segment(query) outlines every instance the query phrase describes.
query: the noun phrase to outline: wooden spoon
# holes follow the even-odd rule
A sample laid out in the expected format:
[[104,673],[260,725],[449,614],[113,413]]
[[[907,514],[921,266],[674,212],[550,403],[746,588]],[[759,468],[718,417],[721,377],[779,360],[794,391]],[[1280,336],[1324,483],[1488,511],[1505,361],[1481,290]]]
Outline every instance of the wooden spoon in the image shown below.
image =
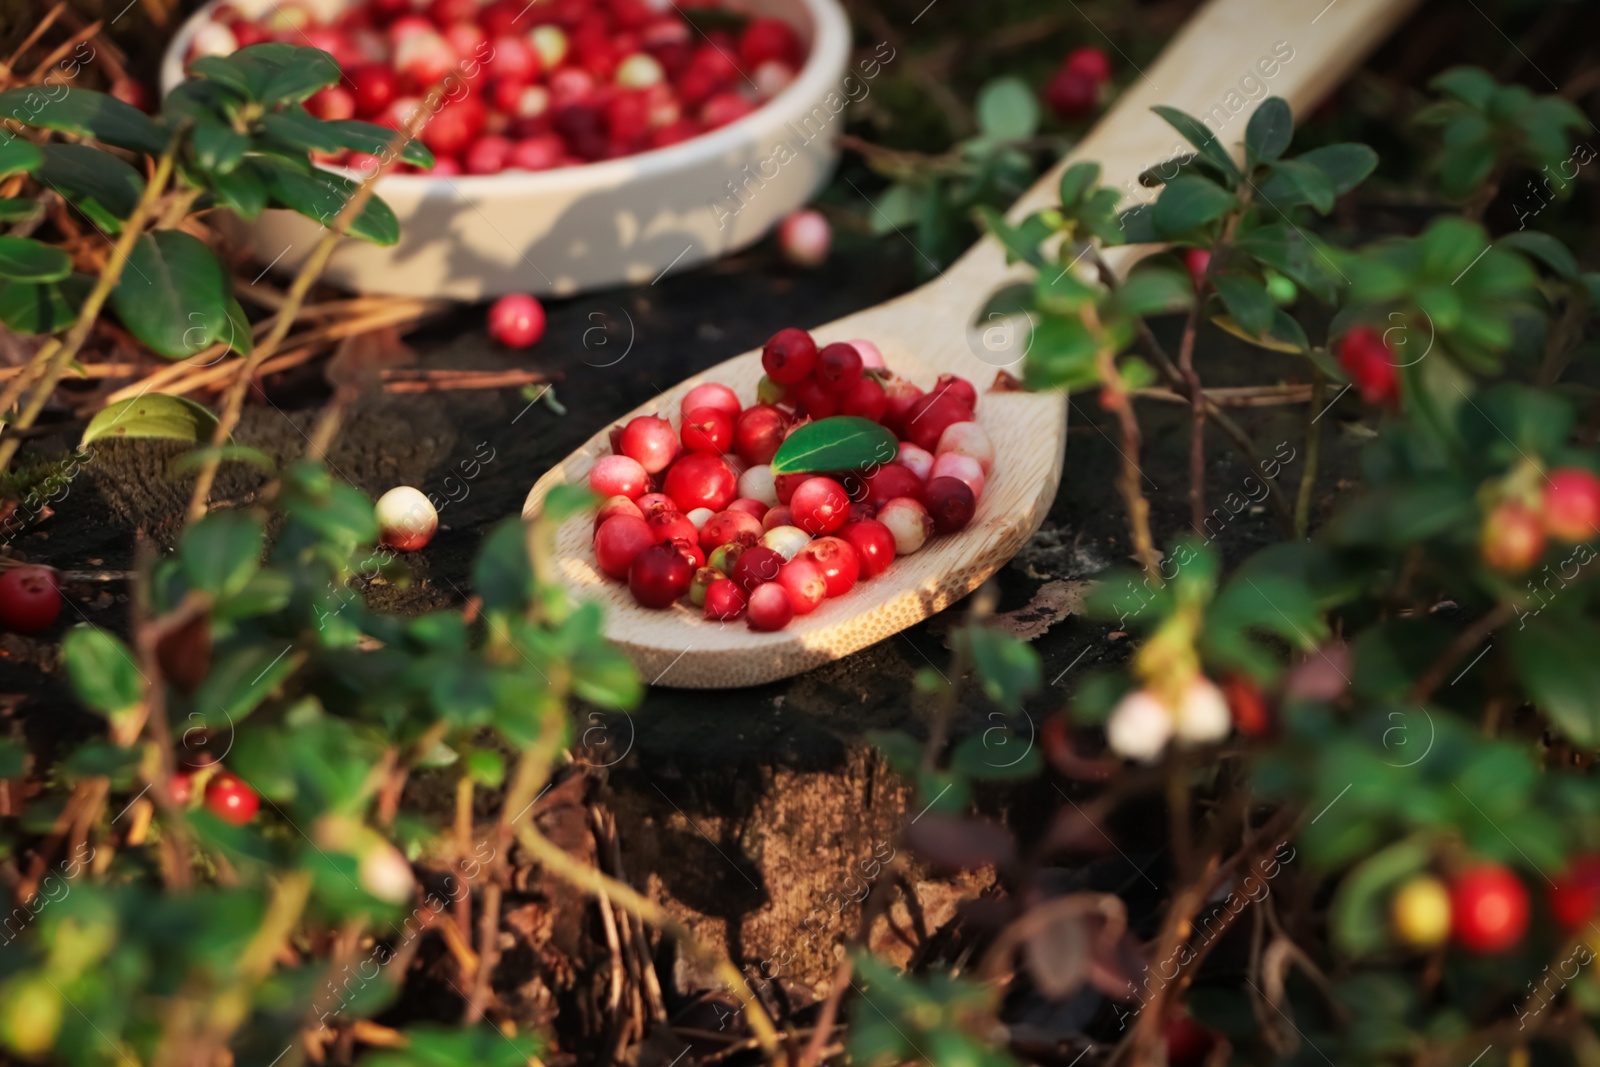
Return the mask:
[[[972,322],[990,294],[1013,275],[996,240],[984,238],[939,278],[901,297],[817,328],[818,343],[867,338],[880,346],[890,368],[927,389],[941,372],[963,375],[980,389],[977,417],[993,441],[996,459],[973,521],[959,534],[934,538],[920,552],[896,560],[886,572],[775,633],[754,633],[745,624],[707,621],[685,603],[664,611],[638,607],[624,584],[603,577],[594,563],[590,514],[564,522],[556,537],[559,576],[576,597],[603,603],[607,637],[628,652],[650,684],[692,688],[744,687],[793,675],[875,643],[945,608],[978,586],[1015,554],[1038,527],[1055,497],[1062,471],[1069,400],[1061,393],[985,392],[1000,369],[1017,370],[1023,347]],[[1188,146],[1150,107],[1171,104],[1203,120],[1238,152],[1250,111],[1268,95],[1284,97],[1298,115],[1318,103],[1415,4],[1408,0],[1212,0],[1172,40],[1154,65],[1142,72],[1086,138],[1012,208],[1013,221],[1055,201],[1060,171],[1079,159],[1100,162],[1103,185],[1123,189],[1125,205],[1155,196],[1136,182],[1141,171],[1184,153]],[[677,385],[628,415],[658,414],[678,425],[681,396],[700,382],[722,381],[751,404],[762,372],[759,349],[739,355]],[[584,482],[597,459],[609,453],[609,425],[536,483],[525,502],[523,517],[535,516],[546,493],[556,484]],[[1121,272],[1153,247],[1108,249],[1107,260]]]

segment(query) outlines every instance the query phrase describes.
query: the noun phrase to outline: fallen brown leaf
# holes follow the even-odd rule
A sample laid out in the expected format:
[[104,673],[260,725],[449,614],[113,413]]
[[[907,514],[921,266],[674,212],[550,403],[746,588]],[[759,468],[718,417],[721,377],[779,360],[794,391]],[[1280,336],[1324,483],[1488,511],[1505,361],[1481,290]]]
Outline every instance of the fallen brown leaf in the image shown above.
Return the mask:
[[1044,633],[1054,624],[1067,616],[1081,613],[1088,583],[1084,581],[1055,580],[1044,583],[1035,593],[1027,605],[1017,610],[994,614],[992,624],[1008,634],[1023,640],[1031,641]]

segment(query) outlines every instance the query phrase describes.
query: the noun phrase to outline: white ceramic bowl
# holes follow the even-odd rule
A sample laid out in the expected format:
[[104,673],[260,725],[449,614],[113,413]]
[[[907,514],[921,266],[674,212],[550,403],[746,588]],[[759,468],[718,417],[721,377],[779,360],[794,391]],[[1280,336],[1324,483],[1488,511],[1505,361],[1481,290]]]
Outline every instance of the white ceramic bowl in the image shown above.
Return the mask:
[[[748,246],[818,190],[836,161],[843,106],[865,81],[861,74],[846,75],[850,44],[849,24],[837,0],[737,0],[737,10],[780,17],[796,27],[808,45],[808,59],[794,81],[760,109],[733,123],[686,142],[620,159],[541,172],[510,171],[490,176],[389,175],[380,180],[378,193],[394,210],[402,226],[399,244],[385,249],[354,239],[342,242],[323,273],[329,281],[358,292],[474,299],[511,292],[563,295],[619,285],[642,283]],[[219,220],[254,259],[280,273],[294,270],[319,237],[319,224],[291,212],[273,209],[254,222]],[[183,79],[182,62],[194,34],[221,0],[212,0],[184,24],[168,48],[161,71],[163,93]],[[348,5],[348,0],[307,0],[307,5],[324,16]],[[274,0],[227,0],[242,12],[268,11]]]

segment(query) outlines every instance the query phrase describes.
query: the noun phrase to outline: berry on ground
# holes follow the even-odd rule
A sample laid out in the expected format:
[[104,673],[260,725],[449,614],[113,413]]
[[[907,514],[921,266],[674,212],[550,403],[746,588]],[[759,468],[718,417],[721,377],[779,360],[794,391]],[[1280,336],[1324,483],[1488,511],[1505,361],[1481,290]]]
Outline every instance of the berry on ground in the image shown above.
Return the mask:
[[545,332],[546,318],[543,307],[536,298],[525,294],[509,294],[497,300],[490,308],[488,319],[489,334],[499,343],[511,348],[526,348],[538,342]]
[[20,633],[35,633],[45,630],[55,623],[60,613],[61,598],[54,569],[39,565],[25,565],[10,569],[0,575],[0,624],[9,630]]

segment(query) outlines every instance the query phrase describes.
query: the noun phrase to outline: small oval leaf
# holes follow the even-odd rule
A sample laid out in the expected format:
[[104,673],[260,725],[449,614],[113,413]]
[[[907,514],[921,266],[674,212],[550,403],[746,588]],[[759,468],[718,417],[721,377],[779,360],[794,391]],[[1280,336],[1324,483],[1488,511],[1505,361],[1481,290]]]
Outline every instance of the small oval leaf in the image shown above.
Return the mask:
[[143,438],[157,438],[190,442],[209,440],[217,424],[216,417],[202,405],[185,398],[163,394],[146,394],[109,405],[91,420],[79,445],[80,449],[95,440],[108,437]]
[[61,280],[71,273],[71,258],[61,249],[27,238],[0,234],[0,275],[19,281],[42,283]]
[[809,423],[798,428],[785,440],[772,460],[771,469],[774,474],[855,470],[874,464],[889,462],[898,454],[898,442],[893,433],[881,425],[866,418],[850,416],[835,416]]

